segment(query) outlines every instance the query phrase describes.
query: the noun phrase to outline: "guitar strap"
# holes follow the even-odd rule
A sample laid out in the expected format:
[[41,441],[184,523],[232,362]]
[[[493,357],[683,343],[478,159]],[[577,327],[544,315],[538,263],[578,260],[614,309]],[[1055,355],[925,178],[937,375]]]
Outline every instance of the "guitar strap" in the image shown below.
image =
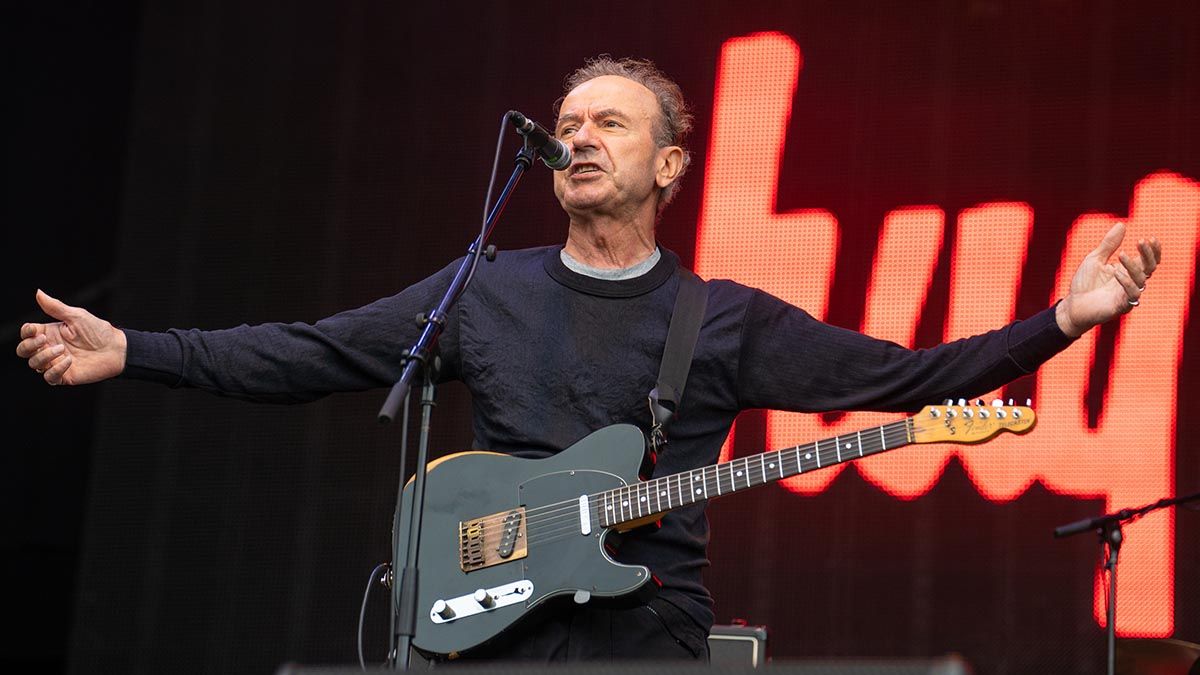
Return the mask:
[[679,407],[707,303],[707,290],[703,281],[691,271],[681,267],[679,271],[680,281],[666,340],[657,383],[648,396],[652,422],[648,444],[652,460],[667,444],[666,431]]

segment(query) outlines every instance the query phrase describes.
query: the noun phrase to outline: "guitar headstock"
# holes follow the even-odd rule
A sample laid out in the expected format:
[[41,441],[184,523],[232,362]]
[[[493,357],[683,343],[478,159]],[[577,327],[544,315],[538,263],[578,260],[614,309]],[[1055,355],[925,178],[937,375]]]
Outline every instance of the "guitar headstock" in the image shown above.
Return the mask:
[[1036,416],[1027,399],[1025,406],[1015,406],[1010,398],[1006,406],[999,398],[986,406],[981,399],[972,404],[960,398],[957,402],[948,400],[941,406],[927,406],[912,418],[913,443],[937,443],[942,442],[965,443],[978,443],[988,440],[1004,431],[1022,434],[1032,429],[1036,422]]

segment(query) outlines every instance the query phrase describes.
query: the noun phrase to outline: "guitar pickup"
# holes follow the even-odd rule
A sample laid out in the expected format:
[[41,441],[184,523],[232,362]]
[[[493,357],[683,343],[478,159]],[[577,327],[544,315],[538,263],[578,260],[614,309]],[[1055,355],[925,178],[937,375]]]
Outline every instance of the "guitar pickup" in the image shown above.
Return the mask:
[[459,523],[460,555],[460,567],[464,573],[523,558],[527,556],[527,538],[525,510],[523,506],[510,510]]

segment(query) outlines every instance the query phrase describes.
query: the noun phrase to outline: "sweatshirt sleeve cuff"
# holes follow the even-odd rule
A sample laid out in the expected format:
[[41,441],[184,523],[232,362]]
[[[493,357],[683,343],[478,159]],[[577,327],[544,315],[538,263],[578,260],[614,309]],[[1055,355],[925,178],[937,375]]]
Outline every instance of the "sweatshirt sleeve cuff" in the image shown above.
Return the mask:
[[1009,356],[1018,367],[1026,373],[1031,373],[1052,357],[1069,347],[1076,339],[1066,335],[1058,325],[1056,318],[1057,304],[1013,325],[1009,334]]
[[177,388],[182,382],[183,351],[178,338],[174,334],[147,332],[128,329],[123,329],[126,335],[127,347],[125,368],[120,377],[130,379],[153,381]]

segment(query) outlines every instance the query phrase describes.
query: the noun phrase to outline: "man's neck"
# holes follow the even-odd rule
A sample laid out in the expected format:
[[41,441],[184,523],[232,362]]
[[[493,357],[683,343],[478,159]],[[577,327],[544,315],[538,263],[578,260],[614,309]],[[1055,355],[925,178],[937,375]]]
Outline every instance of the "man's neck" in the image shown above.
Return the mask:
[[603,269],[621,269],[633,266],[647,259],[656,250],[653,222],[643,224],[601,218],[584,221],[572,217],[564,250],[575,260],[588,266]]

